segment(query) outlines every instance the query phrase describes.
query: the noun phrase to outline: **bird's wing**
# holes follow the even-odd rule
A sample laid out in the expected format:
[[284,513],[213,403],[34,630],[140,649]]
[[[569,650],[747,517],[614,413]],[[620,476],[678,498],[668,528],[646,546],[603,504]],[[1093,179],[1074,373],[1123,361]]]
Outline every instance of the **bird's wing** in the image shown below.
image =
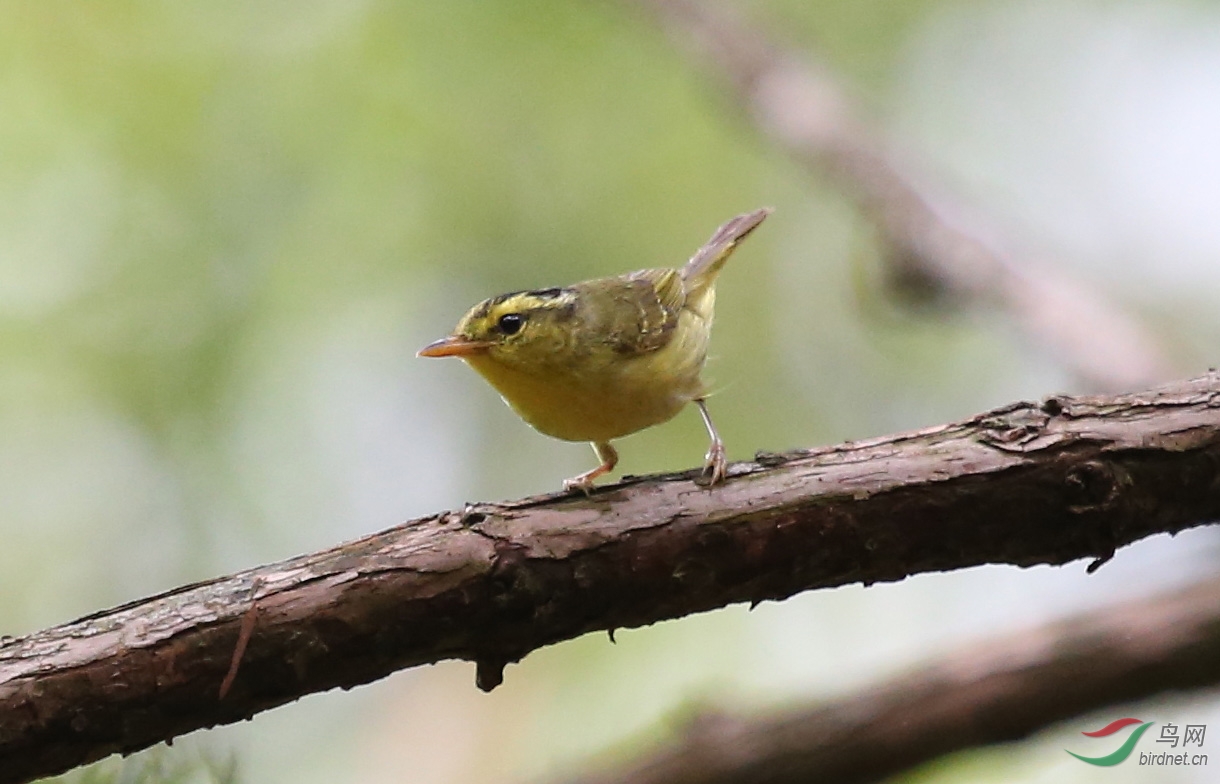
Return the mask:
[[660,349],[668,343],[678,323],[678,317],[686,298],[680,273],[673,269],[648,269],[631,273],[621,277],[592,282],[603,294],[595,298],[595,312],[588,314],[596,333],[604,336],[605,342],[617,355],[645,354]]
[[667,268],[658,268],[640,270],[628,274],[624,277],[630,281],[644,281],[652,288],[652,295],[657,305],[663,310],[667,317],[674,317],[683,306],[686,295],[681,274],[678,270]]

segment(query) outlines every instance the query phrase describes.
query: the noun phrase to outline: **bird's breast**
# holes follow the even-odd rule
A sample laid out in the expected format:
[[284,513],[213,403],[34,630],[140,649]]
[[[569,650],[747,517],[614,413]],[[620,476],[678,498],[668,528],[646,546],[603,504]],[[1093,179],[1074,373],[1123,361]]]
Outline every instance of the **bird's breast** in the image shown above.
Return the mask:
[[467,362],[493,386],[516,413],[537,430],[552,437],[572,441],[610,441],[671,419],[691,400],[704,394],[699,375],[706,355],[707,330],[678,329],[673,340],[661,349],[631,357],[616,356],[610,352],[589,354],[543,368],[514,366],[489,355],[468,357]]

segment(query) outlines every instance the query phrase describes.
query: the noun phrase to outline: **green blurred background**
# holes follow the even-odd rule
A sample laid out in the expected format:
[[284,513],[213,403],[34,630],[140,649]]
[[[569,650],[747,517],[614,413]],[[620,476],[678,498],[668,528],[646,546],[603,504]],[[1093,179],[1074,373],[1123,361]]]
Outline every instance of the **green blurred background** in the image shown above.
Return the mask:
[[[534,434],[462,363],[415,360],[414,350],[447,332],[469,304],[491,294],[682,261],[728,216],[766,203],[777,211],[728,266],[720,287],[710,403],[732,458],[927,425],[1023,397],[1080,390],[1070,374],[994,312],[907,314],[860,287],[878,252],[873,231],[834,189],[797,169],[644,17],[616,3],[349,0],[73,3],[0,1],[0,634],[19,635],[156,591],[334,544],[436,510],[546,491],[593,463],[590,450]],[[949,194],[984,235],[1091,283],[1155,329],[1186,376],[1216,364],[1220,335],[1220,7],[1206,2],[773,1],[745,4],[753,18],[829,61],[938,193]],[[1200,531],[1135,545],[1087,579],[1081,563],[1058,569],[987,568],[811,594],[749,612],[740,607],[620,634],[614,647],[601,634],[544,650],[509,668],[505,685],[489,696],[474,690],[472,665],[456,662],[405,672],[354,692],[321,695],[124,763],[112,759],[65,780],[214,780],[230,765],[237,782],[491,782],[535,780],[637,754],[703,706],[755,710],[842,694],[975,638],[1204,575],[1215,557],[1214,536]],[[1094,781],[1138,781],[1139,769],[1087,771],[1061,751],[1077,727],[1052,729],[1023,746],[965,754],[912,775],[919,781]],[[707,442],[694,411],[621,443],[622,469],[635,474],[698,466]],[[1220,719],[1215,701],[1205,697],[1147,708],[1180,723]],[[1173,770],[1162,781],[1203,781]]]

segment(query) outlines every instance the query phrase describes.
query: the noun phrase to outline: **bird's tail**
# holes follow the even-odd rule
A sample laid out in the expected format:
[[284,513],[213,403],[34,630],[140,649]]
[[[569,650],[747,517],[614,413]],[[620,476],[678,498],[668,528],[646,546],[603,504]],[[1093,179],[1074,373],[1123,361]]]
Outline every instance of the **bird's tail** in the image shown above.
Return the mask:
[[732,218],[716,230],[709,240],[695,253],[682,269],[681,273],[688,296],[700,294],[712,284],[724,264],[740,242],[762,223],[771,212],[771,208],[764,207]]

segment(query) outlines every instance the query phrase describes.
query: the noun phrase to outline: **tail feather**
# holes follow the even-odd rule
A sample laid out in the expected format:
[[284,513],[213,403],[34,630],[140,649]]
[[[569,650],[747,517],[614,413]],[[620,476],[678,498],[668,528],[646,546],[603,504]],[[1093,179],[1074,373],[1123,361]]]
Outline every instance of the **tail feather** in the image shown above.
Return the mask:
[[738,244],[756,228],[757,228],[773,209],[765,207],[732,218],[716,230],[711,237],[691,258],[683,268],[681,272],[688,294],[697,294],[710,285]]

